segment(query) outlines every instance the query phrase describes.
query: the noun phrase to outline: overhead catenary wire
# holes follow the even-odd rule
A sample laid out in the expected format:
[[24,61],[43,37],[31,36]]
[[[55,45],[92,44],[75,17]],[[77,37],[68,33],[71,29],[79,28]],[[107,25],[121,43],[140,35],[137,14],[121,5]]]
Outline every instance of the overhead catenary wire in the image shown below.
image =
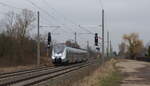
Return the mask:
[[[94,33],[86,28],[81,26],[81,25],[79,25],[72,21],[73,21],[65,17],[63,14],[63,18],[64,18],[64,20],[66,20],[68,21],[74,25],[77,26],[77,28],[80,28],[80,30],[84,30],[84,31],[88,32],[87,34],[91,34],[94,35]],[[30,0],[26,0],[30,3],[35,7],[42,11],[45,13],[49,16],[54,19],[53,20],[57,21],[57,19],[55,19],[55,16],[51,15],[50,13],[43,9]],[[51,9],[55,12],[58,13],[55,8],[51,7]],[[65,24],[61,24],[66,27],[66,25]],[[48,6],[49,6],[47,2],[45,2],[45,5],[47,3]],[[73,31],[72,31],[74,33]],[[42,0],[43,1],[43,0]],[[70,28],[70,27],[69,27]],[[72,28],[72,27],[71,27]],[[58,30],[58,29],[57,30]],[[71,29],[70,29],[71,30]]]
[[[42,11],[55,20],[57,20],[53,17],[55,16],[53,16],[50,14],[48,14],[50,13],[46,11],[40,7],[30,0],[25,0],[27,1],[37,8],[41,10]],[[82,27],[79,25],[68,19],[63,15],[61,14],[65,20],[67,20],[76,26],[80,28],[85,30],[86,31],[90,33],[92,33],[92,32],[83,27]],[[18,9],[22,9],[24,8],[19,8],[5,3],[1,2],[0,3],[1,5],[13,8]],[[40,0],[46,3],[44,4],[48,4],[46,5],[50,4],[45,0]],[[54,9],[52,10],[58,13],[55,8],[51,7],[49,8]]]
[[[57,21],[57,19],[48,12],[40,7],[30,0],[27,0],[28,2],[32,4],[32,5],[40,10],[45,13],[54,20]],[[62,23],[62,25],[63,25],[63,24]]]
[[52,6],[52,5],[45,0],[40,0],[46,5],[57,14],[60,14],[61,15],[61,19],[62,18],[66,21],[70,23],[71,23],[64,15],[59,12],[53,7]]
[[100,4],[101,9],[104,9],[102,0],[98,0]]
[[5,3],[4,2],[0,2],[0,5],[7,7],[16,9],[23,10],[23,8],[16,7]]
[[[63,16],[64,20],[66,20],[73,24],[74,25],[78,27],[76,28],[79,28],[91,34],[95,34],[94,33],[87,29],[79,25],[67,18],[63,15],[61,14]],[[56,13],[58,13],[55,8],[49,6],[52,6],[50,5],[49,4],[49,3],[45,0],[44,1],[42,0],[40,0],[44,2],[43,3],[46,5],[48,5],[48,8],[49,7]],[[62,25],[67,26],[65,24]],[[74,33],[73,30],[72,32]],[[32,1],[32,3],[33,3],[33,2]],[[36,5],[36,7],[37,7],[37,6]],[[69,26],[69,28],[70,28],[70,27]]]
[[[40,7],[30,0],[25,0],[27,1],[35,7],[42,11],[52,18],[53,18],[53,20],[57,21],[57,19],[53,16],[50,14],[48,14],[50,13]],[[64,20],[67,20],[68,21],[79,28],[82,29],[87,32],[92,34],[94,33],[89,30],[77,24],[71,20],[67,18],[63,15],[61,14],[63,16]],[[24,8],[19,8],[5,3],[1,2],[0,3],[1,5],[13,8],[17,9],[21,9],[21,10]],[[50,6],[51,9],[57,13],[58,13],[55,8],[51,7]],[[45,0],[41,0],[44,2],[46,2],[44,3],[48,5],[49,3]],[[49,20],[45,18],[49,23],[50,21]],[[65,26],[67,25],[63,24],[61,24]],[[72,30],[72,32],[73,32],[73,31]]]
[[[57,21],[57,19],[48,12],[40,7],[30,0],[25,0],[27,1],[35,7],[42,11],[43,12],[48,16],[52,18],[53,20]],[[62,25],[63,25],[63,24],[62,23]]]
[[[61,15],[61,19],[62,18],[69,23],[72,23],[62,14],[59,13],[61,12],[58,12],[55,8],[51,6],[52,5],[45,0],[41,0],[44,4],[48,6],[50,9],[54,11],[54,13],[59,14]],[[73,34],[75,32],[74,29],[72,31],[72,27],[69,27]],[[68,25],[64,24],[62,24],[63,26],[68,28]]]
[[[82,27],[82,26],[77,24],[71,20],[67,18],[66,19],[66,15],[65,17],[62,13],[61,15],[65,21],[67,21],[71,23],[76,26],[78,27],[76,28],[79,28],[89,33],[93,34],[95,34],[86,28]],[[59,14],[61,13],[57,12],[57,10],[53,7],[45,0],[40,0],[43,1],[44,4],[47,5],[56,13],[60,13]],[[50,6],[51,6],[52,7],[50,7]]]
[[55,18],[50,14],[48,14],[50,13],[40,7],[30,0],[25,0],[27,1],[35,7],[42,11],[55,20]]

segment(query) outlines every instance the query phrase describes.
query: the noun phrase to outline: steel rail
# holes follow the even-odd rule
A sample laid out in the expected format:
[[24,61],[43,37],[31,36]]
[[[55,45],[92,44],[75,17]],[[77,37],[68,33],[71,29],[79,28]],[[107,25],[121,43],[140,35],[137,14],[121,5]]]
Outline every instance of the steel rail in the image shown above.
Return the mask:
[[0,76],[3,75],[11,74],[21,72],[33,70],[43,68],[47,66],[39,66],[41,67],[37,67],[30,69],[25,69],[16,71],[10,72],[8,72],[0,73]]
[[0,79],[9,77],[14,76],[21,75],[22,74],[34,72],[43,70],[54,69],[56,67],[37,67],[39,68],[34,68],[32,69],[19,71],[6,73],[2,74],[0,74]]
[[69,68],[65,70],[59,71],[55,73],[42,76],[38,78],[35,78],[31,80],[29,80],[19,83],[12,85],[13,86],[17,86],[15,85],[22,86],[29,86],[37,84],[43,81],[49,80],[50,79],[55,78],[62,75],[75,71],[80,69],[84,67],[87,67],[88,65],[89,64],[85,64],[83,65],[82,65],[74,67]]
[[11,76],[7,78],[4,78],[0,79],[0,85],[6,85],[4,86],[14,84],[20,82],[34,78],[40,77],[45,75],[50,74],[64,70],[74,67],[79,66],[84,63],[80,63],[80,64],[73,65],[59,68],[53,69],[44,70],[38,71],[27,73],[20,75],[15,76]]

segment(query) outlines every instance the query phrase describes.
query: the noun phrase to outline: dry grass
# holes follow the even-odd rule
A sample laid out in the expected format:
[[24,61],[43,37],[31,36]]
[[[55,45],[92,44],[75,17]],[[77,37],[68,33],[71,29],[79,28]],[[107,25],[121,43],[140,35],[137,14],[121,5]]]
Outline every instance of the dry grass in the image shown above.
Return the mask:
[[41,57],[41,65],[44,66],[54,66],[54,64],[52,62],[50,57],[46,56],[45,57]]
[[[91,76],[86,77],[82,80],[74,84],[73,86],[111,86],[109,85],[105,85],[105,83],[111,83],[106,81],[110,81],[111,79],[115,79],[111,77],[114,77],[115,71],[114,73],[115,70],[114,65],[117,61],[113,59],[112,60],[107,62],[102,66],[97,69]],[[113,86],[115,85],[110,85]]]
[[[36,65],[28,65],[26,66],[19,66],[5,67],[0,67],[0,73],[8,72],[12,72],[22,70],[31,69],[37,67]],[[41,65],[39,66],[55,66],[51,63],[51,59],[48,58],[50,57],[41,57]]]
[[31,66],[22,66],[10,67],[0,67],[0,73],[8,72],[12,72],[26,69],[31,69],[37,66],[33,65],[29,65]]
[[[35,65],[27,65],[25,66],[16,66],[4,67],[0,67],[0,73],[11,72],[15,72],[16,71],[30,69],[38,67]],[[54,66],[51,61],[50,57],[41,57],[41,65],[39,66]]]

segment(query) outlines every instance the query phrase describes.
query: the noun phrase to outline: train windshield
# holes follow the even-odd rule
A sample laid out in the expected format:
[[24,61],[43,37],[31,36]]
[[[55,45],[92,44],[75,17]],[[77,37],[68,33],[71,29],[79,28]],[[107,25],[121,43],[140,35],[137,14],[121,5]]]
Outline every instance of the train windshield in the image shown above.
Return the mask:
[[65,46],[63,45],[55,45],[54,48],[54,52],[57,53],[62,53],[64,50]]

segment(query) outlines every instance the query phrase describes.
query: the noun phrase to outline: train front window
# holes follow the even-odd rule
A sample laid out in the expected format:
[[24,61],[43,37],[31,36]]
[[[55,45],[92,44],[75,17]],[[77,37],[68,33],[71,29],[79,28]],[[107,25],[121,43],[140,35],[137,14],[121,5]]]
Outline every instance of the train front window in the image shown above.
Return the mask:
[[64,50],[65,46],[63,45],[57,45],[55,46],[54,47],[54,52],[60,54],[58,53],[62,53]]

